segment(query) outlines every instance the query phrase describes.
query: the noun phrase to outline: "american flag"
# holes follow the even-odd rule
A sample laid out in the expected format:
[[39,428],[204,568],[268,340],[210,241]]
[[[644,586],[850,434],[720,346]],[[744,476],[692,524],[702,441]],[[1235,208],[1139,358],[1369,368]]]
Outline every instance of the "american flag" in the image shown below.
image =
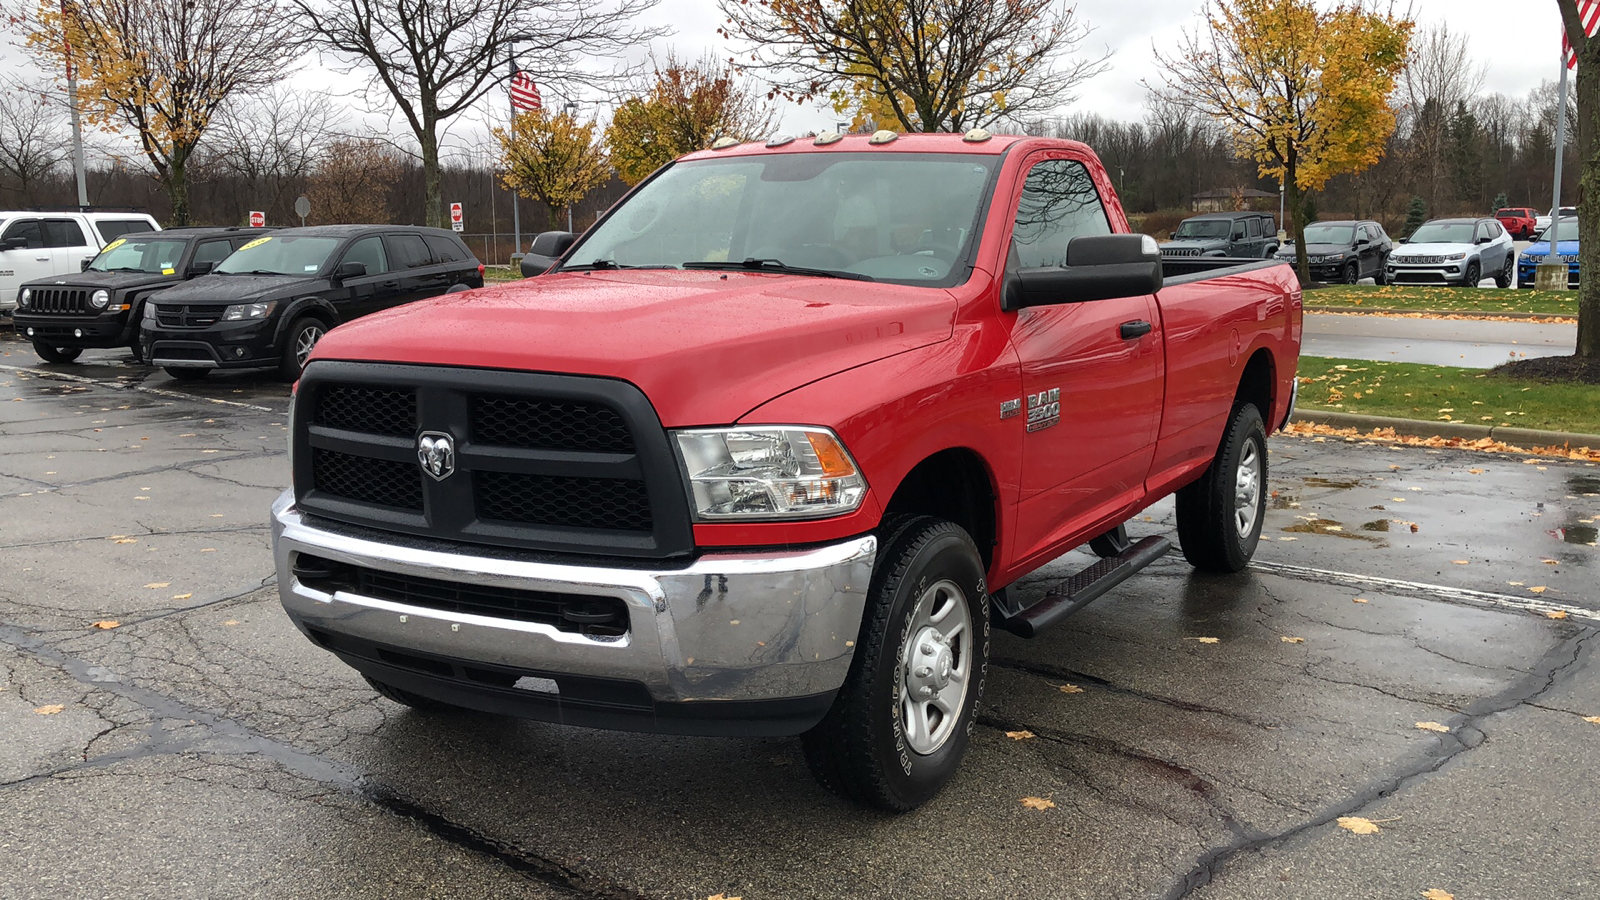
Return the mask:
[[[515,69],[510,84],[510,100],[513,111],[529,111],[542,109],[542,100],[536,85],[530,76],[520,69]],[[1588,1],[1600,4],[1600,0],[1590,0]]]
[[[1600,32],[1600,0],[1578,0],[1579,15],[1587,35],[1592,38]],[[1572,46],[1570,40],[1564,30],[1563,37],[1564,58],[1569,69],[1575,70],[1577,66],[1577,55]]]

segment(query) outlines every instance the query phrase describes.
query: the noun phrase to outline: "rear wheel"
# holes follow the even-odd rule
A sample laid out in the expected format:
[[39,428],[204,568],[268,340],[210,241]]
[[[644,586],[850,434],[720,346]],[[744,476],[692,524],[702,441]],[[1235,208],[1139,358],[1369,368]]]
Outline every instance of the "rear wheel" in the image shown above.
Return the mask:
[[324,324],[320,319],[304,317],[294,321],[288,330],[279,367],[279,374],[285,380],[293,381],[297,379],[304,368],[316,344],[327,330]]
[[1481,267],[1478,260],[1472,260],[1467,266],[1461,287],[1474,288],[1478,286],[1482,279]]
[[1267,471],[1266,433],[1260,411],[1252,403],[1237,405],[1213,462],[1199,480],[1179,490],[1176,499],[1177,524],[1181,547],[1187,560],[1198,569],[1217,572],[1238,572],[1247,566],[1259,542],[1265,516]]
[[162,369],[171,377],[180,381],[196,381],[205,377],[209,370],[205,368],[191,367],[166,366]]
[[37,354],[46,362],[57,364],[69,364],[78,359],[82,352],[82,348],[68,347],[57,347],[38,341],[34,341],[33,346]]
[[856,802],[895,811],[909,811],[933,797],[954,775],[966,751],[984,681],[991,635],[983,563],[968,533],[952,523],[924,516],[891,522],[883,532],[859,639],[846,681],[825,719],[802,738],[808,765],[824,786]]
[[1387,261],[1387,257],[1380,258],[1378,267],[1374,275],[1374,281],[1376,285],[1383,286],[1388,284]]
[[1515,282],[1515,253],[1509,253],[1501,270],[1495,277],[1495,284],[1502,289],[1512,287]]

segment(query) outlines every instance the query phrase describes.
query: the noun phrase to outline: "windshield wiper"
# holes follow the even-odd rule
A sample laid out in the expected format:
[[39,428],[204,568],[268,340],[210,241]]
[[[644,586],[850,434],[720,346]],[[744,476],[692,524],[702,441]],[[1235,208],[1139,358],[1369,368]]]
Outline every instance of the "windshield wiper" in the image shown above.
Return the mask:
[[590,263],[562,266],[558,271],[565,272],[605,270],[669,269],[676,267],[665,265],[634,265],[620,264],[611,260],[597,259]]
[[876,280],[866,275],[841,271],[790,266],[777,259],[767,259],[747,258],[741,262],[721,261],[699,261],[683,263],[682,268],[690,269],[764,271],[788,274],[805,275],[871,282]]

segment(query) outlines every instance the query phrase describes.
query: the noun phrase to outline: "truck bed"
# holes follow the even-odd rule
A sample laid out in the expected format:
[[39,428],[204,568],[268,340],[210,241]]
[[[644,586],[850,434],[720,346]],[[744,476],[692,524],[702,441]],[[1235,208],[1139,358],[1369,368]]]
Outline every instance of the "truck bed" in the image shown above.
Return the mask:
[[1163,258],[1162,262],[1164,286],[1168,287],[1275,266],[1289,265],[1288,261],[1275,259],[1251,259],[1216,257],[1192,257],[1188,258]]

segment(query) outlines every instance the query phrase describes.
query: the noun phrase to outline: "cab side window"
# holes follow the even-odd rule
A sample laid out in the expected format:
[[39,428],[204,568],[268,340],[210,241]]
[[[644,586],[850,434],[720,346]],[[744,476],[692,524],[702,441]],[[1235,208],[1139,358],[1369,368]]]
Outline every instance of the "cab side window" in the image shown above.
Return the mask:
[[388,260],[383,241],[379,236],[374,236],[358,240],[347,250],[342,261],[344,263],[364,263],[368,275],[380,274],[389,271]]
[[457,246],[454,242],[447,238],[429,235],[424,238],[433,259],[439,263],[452,263],[464,261],[466,258],[461,247]]
[[8,241],[16,239],[24,239],[29,249],[42,249],[46,247],[44,231],[39,220],[33,219],[25,219],[12,222],[0,236],[0,241]]
[[1033,268],[1065,265],[1067,244],[1075,237],[1111,234],[1111,229],[1103,205],[1088,171],[1082,163],[1069,160],[1045,160],[1034,165],[1028,172],[1019,202],[1012,239],[1018,265],[1023,268]]
[[420,234],[390,234],[385,239],[389,246],[396,270],[426,266],[432,264],[432,257]]
[[1259,238],[1262,234],[1261,220],[1257,218],[1253,218],[1248,221],[1248,236],[1252,238]]
[[54,248],[71,248],[84,247],[88,245],[81,228],[77,222],[69,219],[50,219],[43,222],[44,235],[47,246]]
[[141,220],[100,220],[94,223],[103,240],[108,243],[127,234],[153,231],[153,227],[149,222]]
[[206,241],[199,244],[195,252],[192,264],[209,263],[217,263],[232,253],[234,247],[226,240],[218,240],[214,241]]

